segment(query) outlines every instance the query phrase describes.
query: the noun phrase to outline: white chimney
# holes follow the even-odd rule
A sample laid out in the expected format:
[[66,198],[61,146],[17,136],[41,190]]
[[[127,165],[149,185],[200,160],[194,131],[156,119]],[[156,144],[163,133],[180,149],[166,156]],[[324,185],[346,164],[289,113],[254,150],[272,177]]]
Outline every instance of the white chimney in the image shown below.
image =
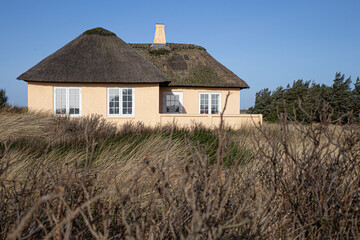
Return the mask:
[[166,45],[166,41],[164,28],[164,24],[156,24],[155,27],[156,28],[155,31],[155,35],[153,44],[156,45]]

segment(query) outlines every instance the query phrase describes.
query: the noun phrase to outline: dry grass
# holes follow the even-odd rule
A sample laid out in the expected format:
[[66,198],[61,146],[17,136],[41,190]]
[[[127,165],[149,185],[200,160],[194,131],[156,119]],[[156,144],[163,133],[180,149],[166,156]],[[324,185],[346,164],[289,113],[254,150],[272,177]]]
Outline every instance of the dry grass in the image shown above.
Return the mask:
[[95,116],[75,119],[59,118],[39,113],[11,113],[5,112],[0,114],[0,238],[15,239],[331,239],[358,239],[360,235],[360,156],[360,138],[357,125],[334,125],[325,119],[321,124],[304,125],[286,122],[286,115],[280,124],[265,125],[257,129],[243,129],[236,131],[220,129],[208,130],[196,125],[187,129],[170,126],[152,129],[141,125],[126,125],[121,130]]

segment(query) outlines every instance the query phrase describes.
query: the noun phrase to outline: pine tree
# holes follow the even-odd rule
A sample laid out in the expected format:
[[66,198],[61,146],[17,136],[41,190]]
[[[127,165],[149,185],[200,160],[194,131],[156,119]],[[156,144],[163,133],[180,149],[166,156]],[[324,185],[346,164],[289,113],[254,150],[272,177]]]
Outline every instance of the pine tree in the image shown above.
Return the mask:
[[0,89],[0,109],[4,107],[7,103],[7,99],[8,99],[7,97],[4,89]]
[[258,114],[262,114],[265,116],[267,116],[269,112],[269,106],[271,103],[271,91],[267,88],[265,88],[256,93],[256,95],[255,104],[253,108],[249,109],[252,112],[250,113]]
[[[353,89],[352,86],[351,77],[345,79],[345,75],[336,72],[335,78],[331,87],[323,84],[316,84],[313,82],[300,80],[294,81],[292,85],[288,84],[286,88],[278,87],[274,92],[266,88],[256,93],[255,105],[250,110],[250,112],[263,114],[264,121],[278,121],[278,112],[287,112],[299,121],[320,121],[320,117],[322,113],[324,104],[328,104],[330,107],[327,113],[333,113],[331,118],[336,119],[350,112],[353,112],[353,116],[359,120],[360,120],[360,81],[359,77],[357,78]],[[347,121],[347,117],[342,120]]]
[[351,112],[353,110],[354,104],[351,87],[351,77],[350,77],[345,80],[345,75],[340,73],[336,73],[335,78],[333,82],[331,94],[329,97],[329,103],[334,113],[334,119],[336,119],[347,113]]
[[358,76],[354,85],[353,94],[353,108],[354,118],[355,116],[358,120],[360,117],[360,80]]

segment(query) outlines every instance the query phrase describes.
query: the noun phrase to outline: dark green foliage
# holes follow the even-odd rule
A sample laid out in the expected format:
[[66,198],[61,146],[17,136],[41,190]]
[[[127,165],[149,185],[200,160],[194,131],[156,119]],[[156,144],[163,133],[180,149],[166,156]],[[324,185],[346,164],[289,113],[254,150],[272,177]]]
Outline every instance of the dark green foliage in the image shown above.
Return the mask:
[[265,88],[256,93],[256,95],[255,106],[249,109],[252,113],[257,114],[263,114],[266,119],[264,119],[270,121],[270,113],[272,108],[270,108],[272,101],[271,91],[267,88]]
[[338,118],[347,113],[353,110],[354,102],[351,86],[351,79],[350,77],[345,80],[345,76],[340,74],[341,73],[336,73],[336,74],[330,93],[331,91],[328,101],[331,107],[334,111],[334,118]]
[[169,47],[165,46],[166,47],[156,48],[151,48],[149,49],[149,53],[151,53],[153,55],[158,56],[170,53],[171,49]]
[[95,28],[88,30],[83,33],[85,35],[92,35],[96,34],[94,35],[107,36],[116,36],[116,34],[110,31],[100,27],[96,27],[98,28]]
[[353,113],[356,118],[360,118],[360,80],[358,76],[354,85],[353,94],[354,105],[353,108]]
[[320,121],[320,114],[323,110],[324,106],[327,105],[326,111],[332,115],[330,115],[333,120],[341,118],[342,122],[350,120],[348,114],[352,112],[355,119],[359,119],[360,115],[360,81],[358,77],[353,89],[350,77],[346,79],[344,75],[340,73],[336,73],[332,86],[327,86],[323,84],[317,84],[313,82],[300,80],[294,81],[292,85],[288,84],[286,88],[280,87],[273,91],[266,88],[256,93],[255,106],[249,109],[251,113],[260,113],[264,115],[264,120],[273,122],[278,120],[278,114],[286,112],[297,120],[309,122],[310,121]]
[[0,89],[0,109],[4,107],[5,106],[6,106],[8,98],[7,99],[6,93],[4,89]]

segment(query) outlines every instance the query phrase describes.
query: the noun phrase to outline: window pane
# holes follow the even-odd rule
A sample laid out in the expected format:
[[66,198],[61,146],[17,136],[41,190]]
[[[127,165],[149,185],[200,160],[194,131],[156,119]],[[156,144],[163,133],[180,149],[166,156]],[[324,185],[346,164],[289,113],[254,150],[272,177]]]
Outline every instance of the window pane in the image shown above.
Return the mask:
[[180,112],[181,107],[180,98],[178,94],[179,93],[167,93],[165,96],[165,109],[164,109],[166,113],[180,113],[181,111]]
[[220,109],[219,102],[220,95],[218,94],[211,94],[211,113],[214,114],[219,114],[220,110],[218,109]]
[[109,105],[108,103],[109,109],[109,114],[115,114],[113,115],[119,114],[119,100],[120,98],[119,93],[119,89],[113,88],[114,89],[109,89]]
[[55,114],[66,114],[66,88],[56,88],[55,92],[56,96],[55,101]]
[[79,89],[69,89],[69,114],[79,114],[80,110],[80,96],[79,98],[80,93]]
[[112,96],[114,96],[118,94],[118,89],[109,89],[109,94]]
[[208,94],[200,94],[200,114],[208,114],[209,106]]
[[133,99],[132,96],[133,92],[132,89],[123,89],[122,92],[123,96],[122,97],[122,114],[132,114],[132,105],[133,107],[132,100]]

